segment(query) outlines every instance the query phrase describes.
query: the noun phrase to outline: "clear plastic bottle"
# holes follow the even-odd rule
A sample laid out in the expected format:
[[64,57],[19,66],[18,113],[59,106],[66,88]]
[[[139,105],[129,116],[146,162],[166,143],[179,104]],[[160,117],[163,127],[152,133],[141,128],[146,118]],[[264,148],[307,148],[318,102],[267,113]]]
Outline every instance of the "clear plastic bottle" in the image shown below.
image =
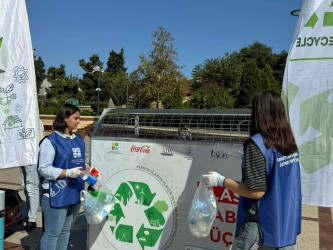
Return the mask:
[[200,238],[207,237],[209,234],[213,223],[216,217],[217,208],[216,207],[216,199],[212,190],[212,189],[207,188],[205,184],[201,183],[200,184],[197,191],[192,203],[189,214],[188,219],[188,225],[191,232],[193,236]]
[[88,224],[100,224],[107,216],[110,211],[111,211],[112,207],[108,206],[104,206],[106,205],[101,202],[98,202],[98,200],[88,192],[84,190],[81,191],[81,196],[80,201],[81,199],[81,204],[83,205],[86,217]]
[[89,183],[90,186],[95,190],[100,190],[102,188],[102,184],[98,179],[98,178],[92,176],[88,170],[83,170],[80,175],[81,179]]

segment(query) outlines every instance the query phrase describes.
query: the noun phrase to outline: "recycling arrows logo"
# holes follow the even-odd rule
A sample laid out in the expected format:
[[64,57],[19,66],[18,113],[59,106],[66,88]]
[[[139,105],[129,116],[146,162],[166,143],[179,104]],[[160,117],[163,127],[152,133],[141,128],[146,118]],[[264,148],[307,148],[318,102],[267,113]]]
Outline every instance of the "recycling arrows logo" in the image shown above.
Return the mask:
[[[333,12],[324,12],[323,22],[323,26],[333,26]],[[316,13],[317,12],[314,12],[309,19],[305,25],[305,27],[311,27],[313,29],[316,25],[319,19]],[[329,7],[333,7],[333,1],[332,1]]]
[[[300,161],[304,170],[309,174],[311,174],[333,163],[333,159],[331,156],[331,150],[325,150],[331,143],[332,134],[331,123],[333,119],[333,103],[328,101],[330,95],[333,95],[332,89],[329,89],[311,97],[303,101],[300,106],[300,110],[299,133],[301,136],[305,135],[310,127],[318,132],[320,135],[299,146],[299,151],[301,155]],[[315,109],[320,112],[315,113]],[[296,91],[295,95],[299,91]]]
[[[150,187],[146,182],[131,181],[123,182],[118,186],[115,197],[118,201],[114,206],[110,213],[115,220],[113,225],[109,226],[109,229],[117,242],[130,244],[138,243],[142,250],[146,247],[154,247],[159,240],[166,224],[166,218],[163,213],[172,210],[168,202],[161,200],[156,200],[156,193],[151,191]],[[142,212],[142,214],[137,214],[136,221],[141,220],[139,227],[135,228],[132,224],[134,220],[126,220],[130,214]],[[131,209],[127,208],[131,205]]]

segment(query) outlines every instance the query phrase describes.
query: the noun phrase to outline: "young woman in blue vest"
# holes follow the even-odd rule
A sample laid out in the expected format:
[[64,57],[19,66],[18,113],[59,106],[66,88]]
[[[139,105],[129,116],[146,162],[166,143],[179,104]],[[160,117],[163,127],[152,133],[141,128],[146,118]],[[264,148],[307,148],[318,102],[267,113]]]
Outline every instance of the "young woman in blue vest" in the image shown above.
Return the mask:
[[279,95],[273,92],[267,91],[259,93],[254,97],[252,105],[252,120],[250,137],[244,144],[244,151],[242,165],[242,181],[240,182],[227,178],[215,172],[211,172],[202,176],[202,180],[209,186],[223,186],[240,195],[236,226],[235,238],[233,249],[245,250],[250,249],[279,249],[288,250],[297,249],[297,235],[301,233],[301,196],[300,169],[298,159],[298,151],[292,131],[287,119],[283,103]]
[[42,180],[42,196],[41,203],[44,219],[45,231],[41,240],[41,250],[54,250],[52,249],[62,250],[66,250],[69,241],[70,231],[77,217],[80,207],[80,191],[84,189],[84,182],[79,176],[82,170],[86,169],[90,171],[90,166],[85,164],[85,144],[83,138],[79,135],[71,132],[77,127],[80,122],[80,114],[79,109],[75,106],[70,104],[66,104],[59,109],[54,121],[53,126],[54,132],[49,135],[41,142],[39,155],[38,170]]

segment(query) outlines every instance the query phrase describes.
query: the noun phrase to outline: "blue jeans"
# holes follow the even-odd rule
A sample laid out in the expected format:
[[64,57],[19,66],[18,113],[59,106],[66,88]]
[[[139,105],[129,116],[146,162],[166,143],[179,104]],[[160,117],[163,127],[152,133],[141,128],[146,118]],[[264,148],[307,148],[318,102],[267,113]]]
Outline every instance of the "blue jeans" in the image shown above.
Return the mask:
[[256,222],[248,222],[243,225],[239,231],[238,235],[234,240],[233,247],[232,245],[232,250],[285,250],[297,250],[298,248],[297,244],[279,248],[269,247],[263,245],[260,241],[261,237],[258,225]]
[[21,185],[24,191],[24,193],[26,197],[26,201],[28,214],[27,214],[29,223],[30,222],[36,222],[37,215],[37,211],[39,206],[39,179],[37,169],[37,165],[35,164],[31,164],[33,165],[22,166],[20,167],[21,177]]
[[49,197],[43,195],[41,201],[44,218],[45,231],[41,240],[41,250],[66,250],[68,243],[71,229],[77,217],[80,207],[80,203],[72,205],[65,206],[59,208],[51,207]]

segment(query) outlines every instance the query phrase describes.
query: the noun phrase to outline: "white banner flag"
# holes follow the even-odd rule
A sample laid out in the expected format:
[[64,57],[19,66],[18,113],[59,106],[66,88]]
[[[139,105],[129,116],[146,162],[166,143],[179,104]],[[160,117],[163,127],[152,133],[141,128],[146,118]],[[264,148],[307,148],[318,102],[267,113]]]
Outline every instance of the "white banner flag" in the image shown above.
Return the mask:
[[284,77],[283,88],[283,95],[289,114],[290,120],[300,152],[303,202],[304,204],[333,207],[333,124],[333,2],[330,0],[305,0],[303,4],[291,47],[289,53]]
[[0,169],[32,164],[37,162],[39,136],[38,121],[39,117],[36,88],[33,53],[31,42],[26,6],[24,0],[1,0],[0,3]]

